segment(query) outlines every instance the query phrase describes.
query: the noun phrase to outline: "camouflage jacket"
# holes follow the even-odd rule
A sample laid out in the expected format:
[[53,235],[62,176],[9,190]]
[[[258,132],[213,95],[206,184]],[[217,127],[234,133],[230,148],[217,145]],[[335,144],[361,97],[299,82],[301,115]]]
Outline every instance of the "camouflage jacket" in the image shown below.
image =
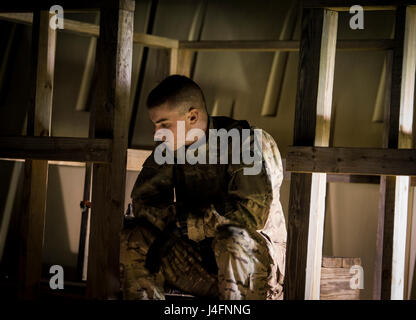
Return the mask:
[[[165,228],[167,224],[173,221],[178,221],[186,226],[188,238],[197,242],[210,237],[214,237],[216,228],[223,224],[235,224],[243,227],[258,240],[268,247],[272,263],[277,266],[279,273],[279,282],[283,280],[285,267],[286,233],[285,221],[280,201],[280,188],[283,178],[283,171],[281,157],[276,143],[268,133],[262,130],[261,149],[262,160],[260,173],[253,175],[245,175],[243,169],[253,165],[233,164],[229,155],[229,164],[168,164],[158,165],[154,158],[154,152],[147,158],[137,179],[131,195],[133,202],[133,211],[135,216],[146,219],[161,230]],[[235,129],[239,130],[250,129],[250,145],[252,149],[255,142],[253,131],[254,127],[250,127],[247,121],[239,121],[226,117],[209,117],[209,129]],[[229,142],[229,152],[231,152],[231,142]],[[209,138],[206,145],[208,151]]]

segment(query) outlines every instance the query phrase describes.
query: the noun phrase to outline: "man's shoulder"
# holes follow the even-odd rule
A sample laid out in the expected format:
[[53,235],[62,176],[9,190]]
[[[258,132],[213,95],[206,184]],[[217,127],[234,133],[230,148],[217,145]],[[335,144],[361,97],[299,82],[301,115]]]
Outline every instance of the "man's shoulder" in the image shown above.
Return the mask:
[[229,117],[221,116],[211,116],[212,124],[213,124],[213,128],[218,130],[221,129],[231,130],[232,129],[251,129],[250,125],[247,120],[237,120]]
[[276,142],[272,135],[265,130],[259,127],[252,125],[251,126],[247,120],[237,120],[229,117],[221,116],[210,116],[213,122],[212,127],[217,130],[224,129],[228,131],[232,129],[237,129],[240,131],[243,129],[250,129],[250,139],[252,144],[256,139],[260,139],[257,141],[262,141],[262,147],[267,149],[272,148],[277,148]]
[[154,155],[155,149],[153,149],[151,153],[146,159],[143,164],[143,168],[154,168],[156,169],[161,166],[157,164],[155,160]]

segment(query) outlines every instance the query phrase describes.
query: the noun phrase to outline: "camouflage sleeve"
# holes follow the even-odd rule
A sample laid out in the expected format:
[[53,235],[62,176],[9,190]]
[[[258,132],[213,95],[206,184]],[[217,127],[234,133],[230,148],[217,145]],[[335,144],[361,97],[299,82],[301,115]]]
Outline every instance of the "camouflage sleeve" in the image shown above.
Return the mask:
[[206,208],[203,216],[197,215],[194,213],[189,213],[187,220],[187,232],[189,239],[198,242],[208,237],[215,237],[216,228],[220,225],[230,223],[228,219],[218,213],[213,205],[208,208]]
[[264,150],[265,145],[264,140],[265,136],[261,135],[261,141],[254,141],[253,134],[250,141],[250,147],[252,151],[256,142],[257,144],[257,149],[260,153],[261,159],[258,164],[257,174],[248,174],[247,169],[254,166],[251,164],[230,164],[228,169],[230,176],[227,195],[226,212],[219,214],[212,206],[206,210],[204,217],[200,217],[191,215],[188,218],[188,235],[191,240],[199,241],[214,234],[216,228],[222,224],[235,224],[247,229],[255,230],[259,230],[264,227],[269,216],[270,208],[273,198],[273,193],[271,179],[267,172],[263,155],[267,155],[268,150]]
[[269,216],[270,206],[273,198],[272,193],[272,187],[270,179],[265,168],[264,161],[261,161],[261,167],[258,173],[253,175],[249,175],[245,173],[244,169],[252,166],[241,165],[240,167],[232,165],[230,168],[231,174],[231,180],[229,184],[228,197],[228,206],[230,209],[223,215],[233,223],[245,228],[253,230],[258,230],[263,229]]
[[176,213],[174,202],[174,198],[172,176],[172,165],[157,165],[153,160],[153,152],[145,162],[132,190],[131,196],[133,203],[133,210],[135,218],[144,218],[161,230],[173,219]]

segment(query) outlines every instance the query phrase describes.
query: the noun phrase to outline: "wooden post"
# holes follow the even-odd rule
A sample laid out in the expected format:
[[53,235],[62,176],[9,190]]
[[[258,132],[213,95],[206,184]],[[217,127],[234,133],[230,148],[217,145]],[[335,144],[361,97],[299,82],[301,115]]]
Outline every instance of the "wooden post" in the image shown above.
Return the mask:
[[[381,197],[378,226],[375,277],[373,295],[373,299],[403,299],[404,281],[404,270],[408,206],[409,176],[382,176],[380,187]],[[387,115],[385,131],[387,139],[384,146],[388,148],[412,148],[412,134],[414,99],[416,55],[416,9],[412,7],[399,6],[396,11],[395,46],[393,53],[392,80],[390,109]]]
[[[333,11],[322,9],[304,9],[302,20],[302,34],[300,50],[298,85],[295,114],[294,145],[301,146],[328,146],[331,115],[332,93],[336,44],[337,24],[338,14]],[[292,173],[291,180],[288,227],[286,275],[285,284],[285,299],[319,299],[320,278],[325,207],[326,179],[326,173]]]
[[124,207],[128,130],[128,114],[131,83],[134,9],[135,2],[131,0],[117,0],[109,2],[111,6],[102,7],[100,14],[100,36],[97,43],[96,62],[97,77],[96,92],[94,96],[92,119],[94,138],[113,138],[111,164],[94,164],[93,171],[91,216],[87,281],[87,298],[116,299],[120,293],[119,273],[120,231],[121,232]]
[[[48,175],[48,162],[44,160],[26,160],[24,172],[24,202],[23,211],[20,223],[20,237],[19,260],[18,297],[26,299],[35,298],[38,293],[42,267],[42,254]],[[56,38],[56,31],[49,27],[49,11],[38,11],[34,13],[32,36],[32,56],[31,73],[32,89],[28,115],[27,136],[49,136],[51,131],[51,117],[53,90]]]
[[172,48],[171,50],[170,65],[170,73],[171,75],[176,74],[184,75],[185,76],[190,77],[191,70],[192,64],[192,59],[193,55],[191,50],[181,49]]

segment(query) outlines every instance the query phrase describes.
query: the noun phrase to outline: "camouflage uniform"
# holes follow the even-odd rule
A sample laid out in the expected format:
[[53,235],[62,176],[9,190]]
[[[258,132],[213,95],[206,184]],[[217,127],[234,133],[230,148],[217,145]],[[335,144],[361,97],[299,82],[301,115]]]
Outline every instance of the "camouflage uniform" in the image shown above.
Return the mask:
[[[217,296],[221,299],[281,299],[285,266],[286,230],[284,217],[279,197],[283,174],[281,158],[276,143],[267,132],[262,131],[262,161],[260,174],[254,175],[244,175],[243,169],[250,166],[243,164],[232,164],[229,154],[229,164],[156,164],[153,152],[145,162],[132,191],[133,209],[137,222],[122,232],[121,251],[122,287],[125,299],[164,299],[164,286],[166,282],[183,291],[199,296]],[[209,117],[209,129],[252,129],[246,121],[238,121],[225,117]],[[252,133],[250,144],[252,148],[255,142]]]

